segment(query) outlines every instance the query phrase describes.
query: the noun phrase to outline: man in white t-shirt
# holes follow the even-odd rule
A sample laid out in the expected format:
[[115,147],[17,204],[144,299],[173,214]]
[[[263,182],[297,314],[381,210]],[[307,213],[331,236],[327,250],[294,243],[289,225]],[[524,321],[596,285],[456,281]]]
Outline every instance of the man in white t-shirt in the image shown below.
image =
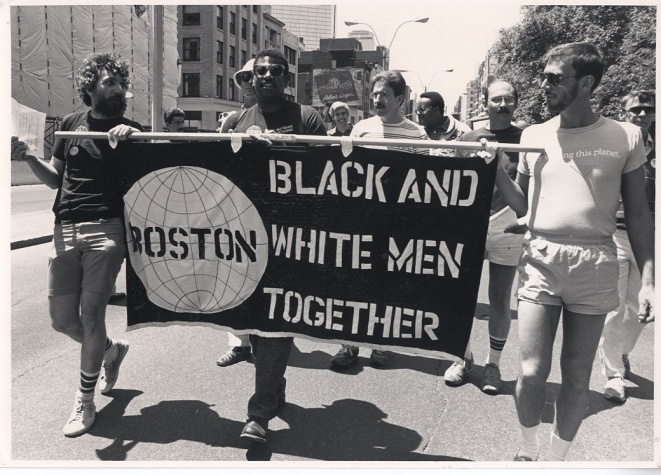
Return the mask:
[[627,219],[627,230],[642,276],[638,315],[642,323],[654,320],[654,241],[652,216],[646,202],[643,166],[646,162],[641,132],[636,126],[597,116],[592,110],[590,96],[601,80],[605,63],[598,48],[588,43],[572,43],[558,46],[547,53],[542,85],[549,110],[559,115],[543,124],[531,126],[523,131],[521,145],[544,148],[546,153],[521,153],[515,185],[500,166],[495,183],[515,210],[527,205],[527,223],[529,228],[519,266],[520,275],[518,320],[521,369],[516,387],[515,399],[522,437],[516,461],[533,461],[538,459],[540,448],[538,436],[545,402],[545,387],[553,361],[553,345],[562,313],[563,343],[560,357],[561,383],[555,406],[555,419],[547,460],[564,460],[586,412],[591,371],[606,315],[618,306],[618,265],[613,235],[616,229],[616,214],[621,193]]
[[[406,81],[399,70],[378,72],[371,80],[371,96],[374,102],[375,116],[358,122],[353,128],[350,137],[389,139],[418,140],[428,140],[428,136],[422,127],[405,118],[401,110],[406,89]],[[357,361],[359,349],[357,346],[343,345],[339,352],[331,358],[331,365],[335,367],[348,367]],[[374,349],[370,357],[370,363],[375,366],[385,366],[388,361],[388,355],[382,351]],[[399,147],[398,146],[371,146],[371,148],[380,148],[420,154],[429,154],[429,150],[413,147]]]

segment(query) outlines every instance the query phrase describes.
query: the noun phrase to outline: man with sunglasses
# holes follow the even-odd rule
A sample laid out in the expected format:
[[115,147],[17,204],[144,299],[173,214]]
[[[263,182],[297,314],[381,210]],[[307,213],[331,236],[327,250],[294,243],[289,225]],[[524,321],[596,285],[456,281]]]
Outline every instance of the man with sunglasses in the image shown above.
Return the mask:
[[645,198],[643,166],[646,162],[642,136],[637,126],[597,116],[592,110],[590,96],[602,78],[605,62],[598,48],[585,42],[560,45],[547,52],[542,86],[549,110],[559,115],[542,124],[530,126],[522,133],[521,144],[545,149],[546,153],[521,153],[515,184],[500,166],[495,182],[513,209],[528,209],[526,217],[528,229],[519,266],[518,319],[521,368],[515,391],[515,400],[521,431],[521,442],[515,461],[533,461],[538,459],[540,448],[538,435],[545,402],[545,386],[552,366],[553,346],[561,314],[563,327],[563,342],[560,356],[561,382],[555,405],[555,420],[548,453],[548,460],[564,460],[586,412],[591,370],[607,313],[618,307],[618,266],[613,234],[616,229],[616,213],[621,193],[627,218],[627,229],[642,276],[638,313],[640,322],[654,321],[654,242],[652,217]]
[[[457,120],[450,115],[445,116],[445,105],[443,97],[437,92],[429,91],[421,94],[416,111],[419,122],[424,128],[428,136],[432,140],[445,141],[451,141],[459,139],[464,134],[471,130],[469,126]],[[435,148],[430,150],[430,155],[441,156],[454,156],[456,150],[448,149]]]
[[[279,50],[267,49],[258,52],[254,60],[252,83],[258,102],[243,113],[230,116],[228,129],[235,132],[255,134],[266,133],[327,136],[326,127],[320,115],[311,107],[287,101],[284,92],[288,82],[289,66],[287,59]],[[273,337],[250,335],[250,340],[255,358],[255,392],[248,402],[248,420],[240,436],[265,444],[269,420],[276,416],[278,411],[285,403],[285,394],[286,380],[284,376],[293,342],[293,337]]]
[[[626,387],[624,379],[628,379],[630,371],[629,354],[633,349],[644,326],[638,317],[638,294],[642,285],[640,272],[627,233],[627,224],[624,218],[624,211],[618,210],[617,230],[614,235],[619,265],[619,275],[618,290],[620,302],[618,308],[607,315],[599,347],[599,352],[603,373],[607,378],[604,390],[604,396],[611,401],[622,403],[626,401]],[[650,134],[650,130],[655,120],[655,91],[634,91],[622,97],[621,106],[625,120],[639,127],[643,137],[647,159],[644,166],[645,180],[645,191],[649,208],[653,214],[655,210],[655,152],[654,141]]]
[[[495,186],[492,201],[485,250],[485,257],[489,262],[489,352],[484,368],[481,390],[491,395],[500,393],[502,385],[500,370],[500,357],[507,340],[511,324],[511,311],[510,306],[512,286],[521,253],[523,235],[504,232],[508,226],[517,224],[517,215],[506,203]],[[457,141],[478,142],[483,138],[490,142],[519,144],[523,130],[511,124],[518,101],[518,93],[512,84],[502,80],[494,80],[485,91],[485,102],[487,106],[489,121],[485,127],[467,132],[460,137]],[[474,369],[473,353],[469,342],[463,359],[457,361],[445,371],[444,380],[449,386],[457,386],[463,383],[466,375]],[[511,178],[515,180],[519,156],[513,151],[501,155],[501,163]],[[457,156],[475,156],[475,152],[467,151],[458,151]]]

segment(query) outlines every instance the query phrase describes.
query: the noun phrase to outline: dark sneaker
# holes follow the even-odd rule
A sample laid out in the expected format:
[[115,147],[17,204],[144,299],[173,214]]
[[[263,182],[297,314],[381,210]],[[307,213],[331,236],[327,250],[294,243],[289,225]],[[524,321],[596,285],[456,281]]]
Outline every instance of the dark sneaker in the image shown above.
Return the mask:
[[455,361],[446,371],[444,375],[444,379],[447,385],[455,386],[461,385],[464,381],[466,375],[473,371],[474,367],[474,361],[472,356],[470,360],[463,360]]
[[77,396],[76,397],[72,412],[68,420],[63,429],[63,432],[66,437],[75,437],[81,435],[89,430],[92,426],[95,420],[95,415],[96,413],[94,401],[84,402]]
[[389,358],[387,354],[383,351],[374,349],[370,356],[370,364],[377,367],[382,367],[388,364]]
[[342,348],[331,358],[330,362],[332,366],[348,367],[356,362],[358,358],[359,348],[351,346],[342,346]]
[[485,365],[483,376],[482,391],[487,394],[494,395],[499,393],[502,387],[502,381],[500,371],[498,365],[493,363],[489,363]]
[[247,438],[259,443],[267,443],[266,432],[266,428],[256,421],[251,419],[244,427],[240,436],[242,438]]
[[622,356],[622,360],[624,367],[624,379],[629,379],[631,369],[630,362],[628,354],[623,354]]
[[118,378],[120,366],[129,349],[129,343],[124,340],[115,340],[112,345],[116,347],[115,355],[114,358],[103,362],[100,378],[99,379],[100,385],[99,385],[101,394],[107,394],[114,386]]
[[250,355],[251,351],[251,346],[238,346],[234,347],[226,353],[221,356],[217,361],[217,365],[223,367],[230,366],[237,363],[248,359]]

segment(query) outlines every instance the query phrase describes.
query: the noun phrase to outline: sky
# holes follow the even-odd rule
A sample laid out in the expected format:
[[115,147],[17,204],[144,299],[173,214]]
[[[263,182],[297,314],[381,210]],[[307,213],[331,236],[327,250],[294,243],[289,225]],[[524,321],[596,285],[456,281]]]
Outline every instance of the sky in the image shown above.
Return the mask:
[[[372,27],[382,45],[387,46],[392,42],[390,54],[390,69],[409,70],[404,76],[414,93],[419,94],[424,91],[424,85],[430,91],[434,90],[442,94],[449,110],[453,107],[461,93],[466,92],[466,83],[476,77],[477,68],[497,38],[500,29],[512,26],[520,20],[520,8],[523,3],[518,1],[492,1],[472,0],[462,1],[434,0],[378,0],[342,0],[336,3],[336,37],[347,37],[351,29],[370,29],[362,25],[346,27],[344,21],[367,23]],[[427,23],[407,23],[400,28],[393,40],[393,36],[399,25],[406,21],[419,19],[429,17]],[[454,69],[450,73],[443,70]]]

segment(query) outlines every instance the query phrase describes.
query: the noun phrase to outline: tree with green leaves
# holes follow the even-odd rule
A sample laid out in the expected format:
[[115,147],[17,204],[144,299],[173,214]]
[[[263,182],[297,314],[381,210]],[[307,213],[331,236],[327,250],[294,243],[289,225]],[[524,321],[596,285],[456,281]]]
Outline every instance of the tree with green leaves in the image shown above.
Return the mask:
[[656,6],[590,6],[543,5],[522,7],[522,21],[511,28],[501,30],[499,38],[490,53],[497,56],[500,64],[496,75],[513,83],[519,92],[519,104],[516,118],[533,123],[545,122],[551,116],[546,108],[541,85],[541,73],[545,65],[544,56],[548,50],[557,45],[571,42],[586,41],[599,46],[605,55],[607,69],[601,84],[594,93],[593,100],[596,113],[619,119],[619,98],[634,89],[655,89],[656,23]]

